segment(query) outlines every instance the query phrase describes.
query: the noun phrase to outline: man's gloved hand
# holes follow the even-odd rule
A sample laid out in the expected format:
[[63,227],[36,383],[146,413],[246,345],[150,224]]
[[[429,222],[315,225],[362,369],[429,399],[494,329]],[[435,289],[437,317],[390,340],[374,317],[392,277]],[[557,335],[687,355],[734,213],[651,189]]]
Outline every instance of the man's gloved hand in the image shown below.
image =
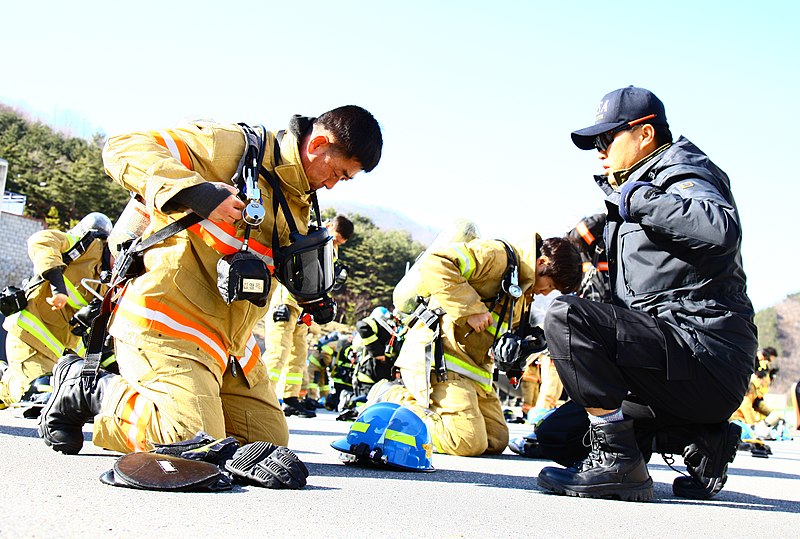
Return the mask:
[[153,444],[155,448],[152,452],[159,454],[165,454],[175,456],[181,456],[182,453],[200,448],[216,442],[216,439],[203,431],[198,431],[195,437],[191,439],[170,444]]
[[503,372],[506,372],[515,368],[519,368],[518,363],[520,355],[520,337],[510,332],[506,332],[497,341],[491,350],[494,359],[499,370]]
[[221,466],[233,457],[235,453],[240,447],[239,441],[232,437],[228,437],[221,440],[215,441],[203,446],[187,450],[180,453],[180,457],[192,460],[200,460]]
[[305,486],[309,472],[304,463],[288,448],[261,441],[248,444],[238,449],[231,459],[224,464],[224,468],[233,475],[235,480],[246,483],[273,489],[299,489]]
[[619,203],[619,215],[627,222],[634,222],[630,210],[630,201],[634,192],[638,189],[645,186],[653,187],[652,183],[641,181],[637,181],[635,182],[625,182],[622,186],[619,193],[620,194]]

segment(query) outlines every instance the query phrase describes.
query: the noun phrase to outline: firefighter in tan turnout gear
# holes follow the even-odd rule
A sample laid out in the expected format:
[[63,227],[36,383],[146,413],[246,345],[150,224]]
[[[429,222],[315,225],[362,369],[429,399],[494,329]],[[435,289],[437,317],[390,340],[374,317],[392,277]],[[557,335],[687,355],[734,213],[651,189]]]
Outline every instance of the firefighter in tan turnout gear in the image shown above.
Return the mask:
[[8,331],[6,350],[9,365],[0,383],[0,408],[4,408],[36,393],[47,393],[37,390],[37,380],[49,385],[48,377],[66,348],[81,352],[81,337],[73,333],[71,321],[76,312],[90,303],[94,296],[80,283],[82,279],[98,280],[102,269],[110,269],[109,253],[105,246],[105,240],[111,230],[111,222],[107,216],[94,212],[84,217],[75,227],[67,232],[47,229],[33,234],[28,241],[29,256],[34,265],[34,275],[28,286],[27,307],[4,320],[4,328]]
[[[116,341],[120,376],[101,371],[92,384],[81,382],[82,359],[72,356],[58,364],[53,375],[55,393],[40,417],[39,433],[57,452],[78,453],[83,441],[81,426],[94,417],[94,444],[122,452],[149,450],[156,443],[169,443],[189,439],[201,430],[216,438],[232,436],[242,443],[265,441],[285,446],[289,438],[286,421],[251,332],[258,320],[266,315],[269,291],[255,301],[225,301],[218,283],[218,266],[242,250],[247,239],[248,251],[283,279],[282,284],[310,293],[325,286],[329,272],[318,262],[313,272],[305,272],[303,253],[291,250],[294,243],[313,243],[312,260],[329,263],[330,235],[323,229],[315,229],[313,237],[307,226],[314,191],[351,178],[361,170],[370,172],[380,160],[382,141],[379,125],[369,112],[353,105],[331,110],[318,118],[293,117],[287,130],[274,133],[256,128],[250,137],[242,126],[195,122],[170,130],[134,133],[110,138],[103,152],[106,171],[114,180],[143,199],[153,221],[145,237],[190,209],[204,219],[144,251],[144,273],[128,281],[108,329]],[[258,134],[265,135],[262,167],[248,181],[255,180],[265,202],[263,221],[250,230],[242,215],[249,206],[237,194],[236,175],[250,142]]]
[[489,352],[496,338],[519,323],[523,309],[515,309],[512,317],[507,313],[503,316],[504,295],[501,287],[510,271],[511,249],[517,262],[518,285],[524,298],[531,300],[534,294],[546,294],[554,290],[571,292],[579,285],[581,274],[579,254],[567,238],[551,238],[543,241],[535,234],[529,241],[512,246],[498,240],[475,239],[467,243],[453,243],[420,259],[421,297],[429,297],[427,309],[440,314],[439,325],[441,335],[442,367],[426,359],[437,345],[434,330],[420,319],[411,325],[396,363],[401,373],[403,385],[375,385],[374,392],[383,391],[382,396],[370,395],[370,402],[379,400],[414,406],[422,417],[431,416],[433,441],[438,451],[454,455],[475,456],[487,453],[501,453],[507,446],[509,435],[499,398],[492,385],[494,364]]

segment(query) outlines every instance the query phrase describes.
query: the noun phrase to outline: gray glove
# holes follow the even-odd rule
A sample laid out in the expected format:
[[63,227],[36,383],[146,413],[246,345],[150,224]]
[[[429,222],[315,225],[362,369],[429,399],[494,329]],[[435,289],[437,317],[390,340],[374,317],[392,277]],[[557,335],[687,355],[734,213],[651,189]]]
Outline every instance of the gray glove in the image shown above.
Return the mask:
[[224,464],[224,468],[233,475],[234,479],[238,482],[274,489],[299,489],[307,485],[308,470],[304,463],[288,448],[261,441],[248,444],[238,449],[231,459]]

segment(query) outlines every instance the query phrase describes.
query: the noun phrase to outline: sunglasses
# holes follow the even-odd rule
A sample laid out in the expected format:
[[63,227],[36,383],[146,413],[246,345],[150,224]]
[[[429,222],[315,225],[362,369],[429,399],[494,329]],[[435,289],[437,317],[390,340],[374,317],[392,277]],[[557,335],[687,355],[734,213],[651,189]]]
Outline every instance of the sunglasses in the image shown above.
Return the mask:
[[655,113],[624,124],[606,132],[600,134],[595,137],[594,145],[597,150],[605,153],[613,142],[617,134],[626,130],[631,129],[637,125],[642,123],[655,117]]

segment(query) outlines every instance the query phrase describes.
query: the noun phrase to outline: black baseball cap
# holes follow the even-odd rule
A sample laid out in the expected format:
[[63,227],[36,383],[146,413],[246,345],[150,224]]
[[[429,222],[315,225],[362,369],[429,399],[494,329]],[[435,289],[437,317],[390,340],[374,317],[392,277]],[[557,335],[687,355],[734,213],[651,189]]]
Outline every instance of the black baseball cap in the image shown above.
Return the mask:
[[645,123],[669,127],[667,120],[663,103],[649,90],[632,86],[628,86],[611,92],[604,96],[597,109],[594,125],[572,132],[571,136],[572,140],[577,147],[584,150],[594,149],[594,142],[597,135],[616,129],[627,123],[635,121],[653,115]]

